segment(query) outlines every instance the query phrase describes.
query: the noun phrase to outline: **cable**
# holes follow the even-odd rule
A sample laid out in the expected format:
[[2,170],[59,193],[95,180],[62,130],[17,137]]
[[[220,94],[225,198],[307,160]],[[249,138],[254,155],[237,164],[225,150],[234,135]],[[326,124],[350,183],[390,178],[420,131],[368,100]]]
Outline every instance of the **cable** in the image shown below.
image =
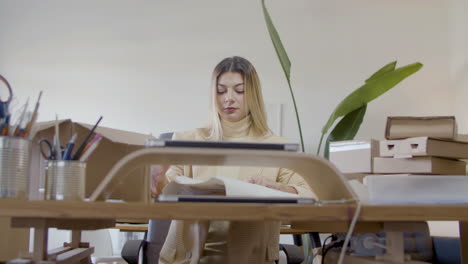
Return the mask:
[[331,235],[326,238],[325,239],[322,245],[322,252],[326,251],[325,250],[326,243],[329,238],[333,238],[333,235]]
[[336,241],[332,243],[322,252],[322,257],[321,264],[324,264],[325,262],[326,255],[329,251],[331,249],[337,247],[343,246],[343,242],[344,243],[341,239],[340,241]]
[[359,215],[361,210],[361,204],[358,200],[357,205],[357,207],[351,223],[345,239],[343,247],[342,247],[338,262],[338,264],[342,264],[344,257],[349,241],[352,234]]
[[346,203],[357,202],[357,207],[349,228],[344,242],[342,241],[336,242],[331,244],[328,248],[324,249],[324,246],[326,241],[324,241],[324,244],[322,248],[322,264],[324,263],[325,256],[328,251],[332,248],[337,246],[338,244],[342,244],[343,246],[340,255],[339,259],[338,264],[342,264],[343,259],[351,236],[358,217],[360,213],[361,208],[361,204],[359,200],[357,199],[342,199],[338,200],[318,200],[317,203],[319,206],[329,204],[341,204]]

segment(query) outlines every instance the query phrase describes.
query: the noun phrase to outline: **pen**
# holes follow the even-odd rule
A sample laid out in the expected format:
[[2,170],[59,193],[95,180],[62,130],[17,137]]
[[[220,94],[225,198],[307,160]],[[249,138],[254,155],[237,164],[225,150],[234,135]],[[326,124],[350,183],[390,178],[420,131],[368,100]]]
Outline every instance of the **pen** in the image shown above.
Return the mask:
[[77,151],[73,157],[73,160],[79,160],[80,156],[82,153],[87,144],[87,142],[90,138],[94,131],[95,130],[102,119],[103,118],[102,115],[94,126],[89,132],[81,144]]
[[54,143],[55,147],[56,155],[57,160],[62,160],[62,155],[60,146],[59,129],[58,116],[56,113],[55,131],[55,138]]
[[71,158],[71,154],[74,147],[77,136],[77,134],[75,133],[70,140],[66,146],[66,148],[64,153],[63,160],[69,160]]
[[101,141],[102,139],[102,137],[101,137],[90,145],[89,147],[83,154],[80,158],[79,161],[81,162],[85,162],[94,151],[97,147]]
[[82,152],[82,153],[86,152],[89,147],[96,141],[103,137],[102,134],[97,133],[93,138],[85,147]]

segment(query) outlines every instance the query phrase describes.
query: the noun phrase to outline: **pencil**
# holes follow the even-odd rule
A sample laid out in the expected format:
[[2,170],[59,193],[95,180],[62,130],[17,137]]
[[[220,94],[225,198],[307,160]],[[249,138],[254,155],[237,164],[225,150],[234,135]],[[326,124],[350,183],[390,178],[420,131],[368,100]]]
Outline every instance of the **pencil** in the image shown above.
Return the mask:
[[103,118],[102,115],[94,126],[89,132],[83,141],[73,157],[73,160],[79,160],[80,157],[83,151],[87,144],[87,143],[94,132],[94,130],[95,130],[102,119]]
[[102,137],[100,138],[91,144],[91,145],[87,150],[86,152],[83,152],[83,154],[80,158],[79,161],[82,162],[86,162],[87,160],[90,156],[95,150],[101,141],[102,139]]
[[35,108],[32,115],[31,119],[27,124],[25,128],[26,134],[25,132],[24,137],[26,137],[33,134],[31,132],[33,126],[36,122],[38,117],[38,111],[40,103],[40,100],[42,96],[43,91],[40,91],[37,102],[36,103]]

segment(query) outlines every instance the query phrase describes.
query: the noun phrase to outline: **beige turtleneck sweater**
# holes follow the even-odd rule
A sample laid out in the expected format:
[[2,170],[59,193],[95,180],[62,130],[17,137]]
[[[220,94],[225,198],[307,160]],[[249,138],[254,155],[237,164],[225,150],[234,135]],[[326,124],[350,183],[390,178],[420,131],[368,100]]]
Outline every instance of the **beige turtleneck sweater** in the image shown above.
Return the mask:
[[[195,179],[206,180],[215,176],[228,177],[247,181],[252,176],[263,176],[275,181],[295,188],[299,195],[303,197],[313,197],[314,195],[307,183],[303,180],[301,176],[288,169],[263,167],[250,167],[244,166],[240,167],[228,166],[214,166],[180,165],[172,165],[166,174],[169,182],[176,176],[184,176],[191,177]],[[260,137],[255,135],[251,128],[251,118],[250,115],[241,120],[236,122],[232,122],[221,120],[224,141],[253,142],[284,143],[288,140],[275,136],[272,134]],[[173,137],[174,140],[186,140],[205,141],[207,137],[207,128],[201,128],[190,131],[175,133]]]
[[[160,264],[195,264],[234,263],[261,264],[272,263],[278,256],[279,230],[279,222],[271,221],[258,222],[242,221],[172,221],[171,226],[160,256]],[[166,174],[169,181],[178,176],[185,176],[201,180],[206,180],[215,176],[229,177],[242,180],[246,180],[253,176],[261,176],[269,179],[295,188],[300,196],[310,197],[314,196],[307,184],[299,175],[290,170],[281,168],[253,167],[178,165],[172,165]],[[271,134],[263,137],[255,136],[251,128],[251,120],[250,115],[237,122],[221,121],[224,141],[257,142],[284,143],[284,139]],[[187,132],[174,133],[173,140],[194,140],[205,141],[207,137],[207,129],[202,128]]]
[[[232,122],[221,120],[221,124],[223,129],[223,141],[236,141],[243,142],[252,141],[252,137],[250,128],[251,124],[250,114],[242,120],[236,122]],[[239,166],[236,167],[232,166],[217,166],[215,175],[225,177],[233,178],[238,179],[241,171]]]

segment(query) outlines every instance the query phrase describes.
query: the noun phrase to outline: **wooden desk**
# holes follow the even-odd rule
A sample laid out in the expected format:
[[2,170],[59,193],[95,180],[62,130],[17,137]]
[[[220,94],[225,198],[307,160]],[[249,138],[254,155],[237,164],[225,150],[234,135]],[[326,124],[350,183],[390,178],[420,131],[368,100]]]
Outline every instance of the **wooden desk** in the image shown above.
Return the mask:
[[[349,223],[355,211],[355,205],[349,204],[316,206],[312,205],[279,205],[218,203],[214,204],[188,203],[159,203],[149,204],[127,203],[86,202],[64,201],[27,201],[2,199],[0,203],[0,216],[8,216],[21,221],[29,219],[67,219],[75,222],[81,220],[85,221],[94,220],[113,220],[121,218],[128,218],[145,220],[150,219],[192,219],[227,220],[286,220],[300,226],[302,230],[310,223],[321,223],[328,222]],[[467,239],[468,205],[425,205],[417,206],[363,206],[358,220],[362,223],[368,223],[386,221],[404,222],[411,221],[443,220],[460,221],[460,232],[462,240],[462,251],[466,257],[467,251]],[[307,231],[321,231],[310,226]],[[463,263],[468,263],[467,259],[463,259]]]
[[148,224],[125,224],[117,223],[115,227],[112,227],[112,229],[117,229],[121,232],[147,232],[148,228]]
[[[280,205],[217,203],[213,204],[191,203],[155,203],[151,204],[127,203],[88,202],[68,201],[28,201],[0,199],[0,216],[6,216],[20,218],[99,219],[113,219],[128,218],[145,220],[152,219],[173,219],[188,220],[192,219],[211,220],[287,220],[296,223],[306,223],[310,221],[326,221],[349,222],[353,215],[355,210],[355,204],[325,205],[321,206],[309,205],[296,205],[284,204]],[[468,205],[416,205],[394,206],[372,206],[368,205],[362,207],[359,221],[369,222],[382,221],[468,221]]]
[[[301,153],[255,150],[174,148],[147,148],[131,153],[119,161],[106,176],[90,197],[93,202],[49,201],[24,201],[0,200],[0,216],[10,216],[16,221],[25,223],[29,219],[39,219],[39,223],[45,219],[45,225],[55,221],[62,223],[71,222],[81,226],[88,224],[91,225],[99,219],[103,220],[103,225],[108,224],[118,219],[128,218],[145,220],[152,219],[209,220],[244,220],[252,221],[279,220],[291,222],[293,228],[312,231],[321,231],[323,223],[338,224],[340,228],[346,227],[354,215],[356,208],[356,197],[342,174],[331,164],[322,158]],[[148,204],[95,202],[107,199],[114,189],[121,181],[120,177],[127,175],[136,168],[153,164],[184,164],[218,166],[259,166],[288,168],[300,174],[321,201],[334,200],[347,200],[355,203],[318,206],[318,205],[241,204],[223,203],[210,204],[194,203],[160,203]],[[445,220],[460,221],[462,240],[462,251],[467,257],[468,249],[468,205],[438,206],[363,206],[358,220],[366,225],[381,222],[406,222],[434,220]],[[468,259],[464,259],[464,263],[468,263]]]
[[[147,232],[148,230],[148,224],[129,224],[117,223],[115,227],[112,227],[112,229],[117,229],[122,232]],[[305,234],[309,232],[307,230],[295,229],[288,227],[281,226],[280,229],[280,234]]]
[[219,203],[213,204],[191,203],[157,203],[151,204],[129,203],[85,202],[67,201],[30,201],[8,200],[0,200],[0,216],[7,216],[25,218],[39,218],[82,219],[113,219],[128,218],[145,220],[152,219],[174,219],[187,220],[191,219],[212,220],[285,220],[306,221],[311,220],[332,221],[348,221],[354,211],[353,207],[345,205],[309,206],[311,205],[280,205],[246,204]]

